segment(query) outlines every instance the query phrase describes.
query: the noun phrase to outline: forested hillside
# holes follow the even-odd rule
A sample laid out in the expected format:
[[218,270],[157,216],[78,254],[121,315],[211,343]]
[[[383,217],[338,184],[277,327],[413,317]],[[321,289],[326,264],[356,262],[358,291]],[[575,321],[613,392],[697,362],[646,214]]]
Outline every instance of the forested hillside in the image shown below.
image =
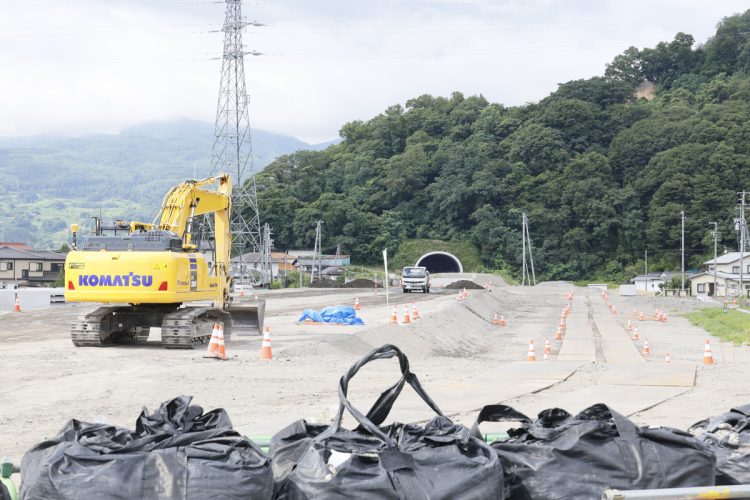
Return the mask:
[[319,152],[302,151],[277,159],[257,177],[261,217],[274,228],[277,248],[312,247],[315,220],[324,220],[324,249],[332,250],[338,244],[358,262],[379,262],[383,247],[395,249],[406,239],[470,240],[479,248],[485,267],[517,270],[521,260],[521,212],[528,212],[537,274],[549,279],[573,279],[597,276],[617,278],[642,270],[644,250],[648,249],[650,269],[679,269],[680,210],[686,213],[686,248],[689,267],[697,267],[712,251],[709,221],[719,221],[720,250],[737,248],[734,218],[738,190],[750,189],[750,11],[724,19],[710,41],[698,47],[690,34],[681,33],[651,49],[629,48],[612,60],[602,76],[565,83],[541,102],[513,108],[456,92],[447,98],[424,95],[391,107],[367,122],[354,121],[341,127],[342,142]]
[[[6,241],[21,241],[43,248],[56,248],[69,239],[68,225],[73,222],[82,223],[84,234],[90,227],[90,217],[101,214],[108,220],[119,218],[151,221],[168,189],[187,178],[207,176],[210,170],[213,124],[199,121],[183,119],[166,122],[147,123],[125,129],[114,135],[101,134],[74,138],[40,136],[32,137],[0,138],[0,219]],[[261,168],[277,157],[304,148],[317,148],[292,137],[253,129],[254,165]]]

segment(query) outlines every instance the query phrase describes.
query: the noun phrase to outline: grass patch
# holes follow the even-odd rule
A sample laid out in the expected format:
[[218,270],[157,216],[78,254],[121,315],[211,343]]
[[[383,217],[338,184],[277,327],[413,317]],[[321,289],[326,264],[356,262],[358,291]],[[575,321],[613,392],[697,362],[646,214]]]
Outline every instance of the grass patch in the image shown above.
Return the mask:
[[712,335],[719,337],[724,341],[730,341],[736,344],[741,344],[747,342],[750,334],[750,314],[742,313],[731,309],[726,312],[721,308],[707,308],[688,313],[685,315],[692,324],[703,328]]
[[390,260],[392,262],[395,269],[400,269],[406,266],[413,266],[417,259],[426,253],[432,251],[441,251],[450,253],[458,258],[462,263],[464,272],[476,272],[480,271],[482,267],[480,255],[478,249],[472,244],[466,241],[449,241],[417,239],[403,241],[400,245],[397,251]]
[[502,268],[496,271],[492,271],[492,274],[496,274],[500,276],[504,280],[507,285],[512,286],[516,286],[521,283],[513,276],[509,270]]

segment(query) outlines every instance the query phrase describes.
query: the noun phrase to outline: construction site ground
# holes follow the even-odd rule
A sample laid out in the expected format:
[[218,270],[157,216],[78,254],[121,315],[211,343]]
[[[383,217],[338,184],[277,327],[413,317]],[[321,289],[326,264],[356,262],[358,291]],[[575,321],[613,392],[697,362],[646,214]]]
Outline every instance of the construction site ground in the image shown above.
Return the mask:
[[[96,305],[70,304],[0,314],[0,363],[3,389],[0,393],[0,454],[16,461],[33,445],[55,434],[68,419],[95,420],[130,427],[144,405],[150,408],[177,395],[187,394],[206,409],[227,408],[236,428],[249,436],[269,436],[296,419],[327,422],[336,411],[338,378],[359,356],[387,342],[399,346],[410,358],[411,368],[442,411],[463,423],[471,424],[482,405],[503,402],[531,415],[554,406],[573,412],[603,401],[640,423],[685,428],[698,420],[749,401],[750,347],[721,343],[680,315],[686,311],[712,305],[688,299],[619,296],[612,290],[608,299],[618,308],[614,316],[598,290],[575,287],[567,283],[543,283],[533,287],[506,287],[497,276],[465,274],[435,277],[431,294],[390,292],[389,303],[396,305],[401,323],[405,304],[416,304],[423,318],[408,325],[391,325],[383,289],[291,289],[259,293],[267,302],[266,324],[270,327],[274,360],[260,360],[261,337],[236,337],[227,345],[228,361],[203,358],[203,350],[167,350],[155,345],[100,348],[74,348],[69,338],[69,322]],[[350,384],[351,401],[364,412],[378,395],[399,377],[397,362],[390,360],[369,364]],[[295,324],[303,309],[351,304],[359,297],[364,327]],[[428,409],[408,387],[391,415],[391,420],[410,421],[431,418]],[[467,299],[459,303],[455,291],[441,288],[459,278],[492,283],[492,290],[471,290]],[[574,293],[564,340],[553,340],[569,289]],[[711,338],[716,365],[703,366],[704,339]],[[626,327],[628,319],[637,327],[642,341],[632,341]],[[534,339],[537,362],[527,362],[528,343]],[[653,321],[656,308],[666,311],[668,322]],[[543,361],[543,347],[549,337],[552,350],[548,361]],[[492,325],[495,312],[505,317],[505,327]],[[649,338],[651,356],[642,355],[643,338]],[[633,309],[647,317],[642,321],[632,318]],[[664,363],[668,351],[672,363]]]

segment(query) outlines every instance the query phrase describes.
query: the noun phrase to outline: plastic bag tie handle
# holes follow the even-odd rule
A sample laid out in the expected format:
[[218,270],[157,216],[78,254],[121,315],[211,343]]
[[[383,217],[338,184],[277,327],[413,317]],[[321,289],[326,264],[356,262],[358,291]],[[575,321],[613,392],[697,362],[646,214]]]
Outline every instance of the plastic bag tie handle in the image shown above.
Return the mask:
[[[604,403],[599,403],[583,410],[574,418],[578,419],[580,415],[587,412],[592,409],[604,408],[608,411],[620,436],[632,436],[638,434],[638,427],[630,420]],[[594,420],[602,420],[601,418],[593,419]]]
[[488,421],[491,422],[518,422],[522,423],[524,427],[533,424],[533,421],[527,416],[519,412],[510,406],[500,404],[486,405],[480,411],[478,416],[471,429],[471,435],[482,440],[483,436],[479,428],[480,423]]
[[[444,416],[442,412],[424,390],[415,375],[409,371],[409,360],[397,346],[387,344],[373,350],[352,365],[346,373],[341,377],[338,390],[340,404],[336,415],[330,426],[322,433],[315,437],[316,441],[321,441],[329,437],[339,430],[345,409],[355,418],[362,428],[385,443],[390,448],[396,448],[395,442],[378,428],[378,424],[382,423],[389,414],[405,383],[409,384],[425,402],[437,415]],[[389,359],[394,357],[398,357],[402,375],[399,381],[382,393],[366,416],[354,407],[347,398],[348,385],[351,380],[362,367],[371,362],[380,359]]]

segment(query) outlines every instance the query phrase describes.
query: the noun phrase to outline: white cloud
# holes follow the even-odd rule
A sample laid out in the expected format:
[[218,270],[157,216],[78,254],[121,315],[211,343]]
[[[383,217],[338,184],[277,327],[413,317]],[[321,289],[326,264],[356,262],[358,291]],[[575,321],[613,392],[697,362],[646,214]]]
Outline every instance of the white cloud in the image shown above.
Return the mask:
[[[603,73],[605,64],[629,46],[652,46],[682,31],[693,34],[700,43],[708,39],[721,17],[742,11],[746,3],[738,0],[709,3],[701,0],[563,0],[415,0],[408,2],[364,0],[290,1],[263,0],[245,3],[246,17],[269,25],[251,30],[246,36],[247,47],[268,55],[246,59],[252,126],[287,133],[312,142],[334,138],[343,122],[371,117],[390,105],[426,93],[446,95],[455,90],[511,105],[538,100],[555,90],[557,83]],[[207,33],[223,22],[223,5],[195,0],[126,1],[82,0],[9,0],[3,3],[0,27],[0,134],[113,132],[133,123],[184,116],[211,121],[215,113],[220,61],[210,59],[220,54],[223,35]]]

